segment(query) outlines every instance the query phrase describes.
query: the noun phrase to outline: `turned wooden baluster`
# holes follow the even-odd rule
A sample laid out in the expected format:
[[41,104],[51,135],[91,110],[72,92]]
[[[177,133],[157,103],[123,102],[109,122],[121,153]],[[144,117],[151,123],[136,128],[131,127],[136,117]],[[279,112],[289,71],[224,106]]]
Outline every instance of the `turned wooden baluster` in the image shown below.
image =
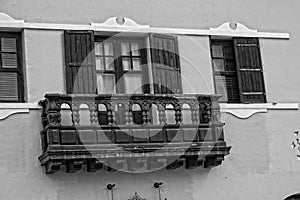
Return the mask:
[[175,112],[175,120],[177,125],[182,123],[182,108],[181,110],[182,106],[182,105],[178,103],[176,103],[174,108]]
[[109,102],[105,105],[107,105],[108,121],[108,124],[111,125],[116,123],[115,108],[115,106],[116,104],[112,102]]
[[130,125],[133,124],[133,119],[132,108],[132,104],[128,102],[126,102],[125,104],[124,102],[125,116],[125,123],[126,125]]
[[165,104],[160,102],[157,106],[159,119],[159,123],[162,124],[166,124],[166,119],[165,106],[166,106]]
[[198,102],[194,102],[190,104],[191,112],[191,116],[192,124],[198,124],[200,120],[199,113],[199,107]]
[[220,97],[221,96],[211,96],[211,119],[212,123],[219,123],[220,121],[220,116],[221,116],[219,103],[218,101]]
[[80,116],[79,112],[80,108],[80,103],[72,103],[72,109],[71,107],[72,113],[72,117],[73,125],[79,125],[80,123]]
[[150,124],[150,111],[149,113],[150,106],[148,101],[144,101],[142,104],[141,109],[142,109],[143,123],[144,124]]
[[94,102],[90,102],[92,103],[88,103],[90,115],[90,123],[93,125],[97,125],[98,123],[98,117],[97,104]]
[[204,97],[198,96],[197,98],[199,105],[200,119],[200,123],[210,123],[211,121],[211,98],[209,97]]

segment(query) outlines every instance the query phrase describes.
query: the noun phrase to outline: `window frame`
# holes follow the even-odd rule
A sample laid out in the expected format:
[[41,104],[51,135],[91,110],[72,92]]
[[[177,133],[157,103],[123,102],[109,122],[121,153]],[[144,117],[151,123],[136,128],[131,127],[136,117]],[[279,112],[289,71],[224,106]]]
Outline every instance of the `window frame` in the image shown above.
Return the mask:
[[[0,103],[24,103],[25,101],[24,88],[24,74],[23,69],[23,54],[22,37],[22,33],[20,32],[1,32],[0,30],[0,73],[3,72],[12,72],[17,73],[17,82],[18,96],[18,100],[0,100]],[[17,64],[17,68],[2,68],[2,55],[1,42],[1,38],[6,38],[4,37],[16,38],[16,46]]]
[[[133,56],[131,50],[129,55],[130,61],[132,67],[133,65],[132,58],[139,57],[141,61],[140,60],[140,65],[148,65],[147,48],[146,43],[147,37],[143,36],[110,36],[94,35],[94,43],[106,41],[113,43],[113,54],[115,70],[99,70],[98,71],[96,67],[96,74],[100,73],[107,74],[115,74],[115,84],[116,88],[115,93],[122,93],[126,92],[124,87],[125,83],[117,84],[120,80],[123,81],[122,78],[124,74],[140,74],[142,77],[142,94],[146,94],[150,93],[149,76],[149,71],[148,67],[143,67],[139,70],[133,71],[123,69],[122,59],[125,55],[121,55],[121,43],[130,43],[135,42],[139,44],[140,46],[139,52],[140,56]],[[95,60],[98,57],[95,53]],[[98,87],[97,90],[98,92]]]
[[[241,75],[241,71],[245,71],[240,69],[238,62],[236,43],[235,39],[239,39],[240,38],[232,37],[214,37],[210,36],[209,39],[211,61],[211,64],[213,73],[214,87],[215,92],[217,95],[217,91],[216,76],[223,76],[221,75],[228,76],[235,76],[235,77],[237,84],[238,94],[239,98],[238,101],[233,101],[229,100],[225,101],[220,100],[220,103],[230,103],[228,104],[237,103],[245,103],[249,104],[258,103],[267,103],[266,96],[266,91],[264,78],[263,73],[263,68],[262,63],[261,52],[259,42],[259,38],[257,38],[257,42],[258,54],[259,58],[258,59],[261,65],[262,80],[261,80],[263,92],[258,92],[263,94],[263,100],[260,102],[249,102],[244,100],[243,96],[242,85],[241,85],[243,81]],[[220,43],[223,47],[224,43],[230,43],[231,46],[232,44],[233,52],[233,59],[235,70],[234,72],[230,73],[224,73],[215,70],[213,60],[214,58],[212,49],[213,43]],[[245,39],[250,39],[249,37],[245,37]],[[223,54],[223,59],[224,57],[224,52],[222,52]],[[250,93],[254,93],[256,92],[252,92]],[[249,56],[251,55],[246,55]],[[258,70],[253,70],[256,71]],[[227,88],[227,83],[226,86]]]
[[[227,99],[227,101],[218,100],[222,103],[239,103],[241,102],[240,97],[239,80],[236,63],[235,59],[236,57],[234,49],[233,39],[214,39],[210,38],[210,46],[211,60],[213,72],[214,88],[216,94],[217,92],[217,87],[216,80],[216,76],[225,77],[234,77],[236,81],[237,86],[238,98],[236,101]],[[225,45],[225,43],[230,44],[233,50],[232,55],[233,53],[233,57],[231,58],[225,57],[223,51],[222,54],[223,54],[222,57],[214,57],[213,54],[212,46],[215,45],[222,45],[223,48]],[[225,67],[226,67],[225,63],[224,64],[224,71],[216,71],[214,65],[214,59],[222,59],[223,63],[224,62],[228,61],[226,60],[231,60],[234,62],[234,66],[235,70],[233,71],[226,71]]]

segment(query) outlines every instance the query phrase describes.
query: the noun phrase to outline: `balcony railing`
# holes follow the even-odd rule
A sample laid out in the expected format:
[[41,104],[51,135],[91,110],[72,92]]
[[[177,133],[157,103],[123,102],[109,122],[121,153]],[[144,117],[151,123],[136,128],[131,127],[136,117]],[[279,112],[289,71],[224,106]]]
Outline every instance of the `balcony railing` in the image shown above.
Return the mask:
[[[202,166],[206,168],[216,166],[221,164],[225,156],[229,154],[230,149],[224,140],[223,125],[219,120],[220,110],[218,102],[219,96],[213,95],[92,95],[46,94],[44,100],[40,101],[42,108],[42,120],[43,128],[41,132],[42,154],[39,158],[41,165],[45,167],[47,173],[53,173],[63,168],[68,172],[74,172],[82,168],[91,172],[102,168],[109,171],[132,171],[137,172],[150,171],[162,168],[173,169],[183,166],[187,169]],[[70,118],[69,123],[65,124],[64,118]]]

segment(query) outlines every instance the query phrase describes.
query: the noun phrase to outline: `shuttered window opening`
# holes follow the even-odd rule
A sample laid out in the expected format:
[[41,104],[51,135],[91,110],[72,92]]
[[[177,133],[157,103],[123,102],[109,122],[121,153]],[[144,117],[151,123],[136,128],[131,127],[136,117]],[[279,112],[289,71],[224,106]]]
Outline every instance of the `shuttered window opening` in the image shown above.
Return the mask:
[[0,97],[0,101],[18,101],[18,88],[17,77],[17,73],[6,72],[2,72],[1,74],[0,72],[0,92],[1,96]]
[[67,93],[72,94],[70,93],[77,94],[96,94],[96,88],[95,62],[94,49],[94,36],[92,31],[65,31],[64,35],[65,47],[65,59],[66,75],[66,79]]
[[24,88],[23,79],[23,74],[21,54],[21,41],[20,43],[21,38],[19,33],[8,33],[0,33],[0,102],[24,102],[23,86]]
[[214,72],[214,76],[216,88],[216,93],[221,94],[222,96],[221,101],[229,103],[236,103],[240,102],[245,103],[262,103],[266,102],[266,99],[261,58],[259,46],[259,42],[257,38],[235,38],[231,40],[211,40],[211,47],[212,63]]

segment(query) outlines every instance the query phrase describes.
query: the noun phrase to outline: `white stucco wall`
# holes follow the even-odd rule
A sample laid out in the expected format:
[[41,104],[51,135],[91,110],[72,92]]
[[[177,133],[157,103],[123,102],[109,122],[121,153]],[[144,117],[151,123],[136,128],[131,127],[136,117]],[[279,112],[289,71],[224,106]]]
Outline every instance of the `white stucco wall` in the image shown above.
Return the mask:
[[54,30],[45,31],[26,29],[24,31],[24,52],[25,59],[26,81],[25,85],[27,93],[28,102],[37,102],[42,99],[46,91],[50,93],[64,93],[65,91],[64,51],[62,46],[63,42],[63,31],[52,31]]
[[209,94],[213,94],[214,92],[213,72],[212,71],[210,51],[209,36],[178,36],[179,49],[182,77],[183,93],[188,94],[188,93]]

